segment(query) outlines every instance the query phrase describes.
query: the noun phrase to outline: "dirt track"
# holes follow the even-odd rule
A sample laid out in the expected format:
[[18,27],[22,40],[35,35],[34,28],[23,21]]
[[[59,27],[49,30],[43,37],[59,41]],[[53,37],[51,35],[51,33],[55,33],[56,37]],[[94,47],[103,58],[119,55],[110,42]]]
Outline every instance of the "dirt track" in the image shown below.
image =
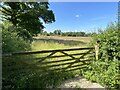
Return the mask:
[[93,89],[97,89],[98,87],[99,90],[103,89],[101,90],[104,90],[104,87],[97,83],[93,83],[89,81],[82,77],[78,76],[72,79],[70,79],[64,82],[59,86],[57,87],[60,88],[85,88],[87,90],[91,90],[93,87]]

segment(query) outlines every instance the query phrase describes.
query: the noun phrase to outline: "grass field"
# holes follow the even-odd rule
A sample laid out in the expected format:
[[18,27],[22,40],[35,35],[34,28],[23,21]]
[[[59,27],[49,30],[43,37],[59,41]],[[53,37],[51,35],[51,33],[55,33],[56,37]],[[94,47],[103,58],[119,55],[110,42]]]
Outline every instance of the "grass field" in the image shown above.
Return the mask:
[[[44,57],[49,54],[36,54],[32,56],[31,57],[27,56],[21,56],[16,58],[3,60],[4,62],[8,62],[9,60],[10,66],[5,66],[9,64],[4,63],[3,65],[4,69],[3,77],[4,75],[5,81],[4,83],[5,87],[13,87],[12,85],[14,85],[14,87],[21,87],[26,88],[26,87],[33,88],[40,88],[51,87],[53,88],[59,85],[64,81],[75,76],[76,74],[80,74],[80,70],[72,72],[49,72],[46,74],[43,72],[41,72],[41,66],[45,66],[40,64],[35,65],[31,64],[34,63],[38,60],[29,60],[27,61],[23,59],[29,57],[30,59],[33,58]],[[34,40],[32,44],[31,45],[32,51],[46,50],[55,49],[66,49],[79,47],[86,47],[90,45],[88,44],[92,38],[86,37],[63,37],[53,36],[51,37],[34,37]],[[52,59],[47,59],[42,63],[47,62],[61,60],[67,59],[71,58],[67,56],[67,57],[56,58]],[[65,61],[67,62],[61,62],[55,63],[52,65],[67,63],[72,62],[70,61]],[[73,53],[81,53],[78,51],[75,51],[71,52],[67,52],[68,54]],[[62,67],[67,67],[64,65],[65,66],[60,65],[62,66],[53,67],[55,68]],[[55,56],[58,55],[63,55],[60,53],[56,53]],[[75,57],[79,57],[81,56],[77,56]],[[78,63],[75,65],[79,64],[81,63]],[[51,68],[47,68],[48,70]],[[12,84],[10,86],[9,83]],[[5,84],[9,84],[7,85],[5,85]],[[83,52],[82,50],[81,52]],[[75,61],[74,59],[73,61]],[[9,72],[9,76],[8,74]]]
[[[87,47],[89,46],[89,43],[92,39],[92,37],[68,37],[52,36],[43,36],[41,37],[34,37],[34,42],[32,44],[32,50],[34,51],[43,50],[47,50],[62,49],[76,48]],[[60,84],[62,84],[60,83],[68,78],[74,77],[76,74],[80,74],[80,70],[75,70],[77,71],[72,71],[70,74],[69,72],[65,73],[67,72],[62,73],[64,72],[60,73],[61,72],[56,73],[55,71],[51,77],[51,74],[49,74],[49,77],[54,78],[51,80],[50,78],[50,82],[49,84],[52,83],[51,81],[54,81],[54,85],[52,86],[55,87]],[[67,56],[65,57],[58,58],[48,59],[44,60],[43,63],[46,62],[56,61],[61,60],[70,59],[72,58]],[[59,62],[55,63],[47,64],[45,66],[61,64],[73,62],[76,60],[70,60],[72,61]],[[82,50],[84,51],[80,50],[82,51],[78,51],[66,52],[66,53],[70,54],[86,52],[87,51]],[[35,55],[35,57],[44,57],[50,54],[37,54],[39,55]],[[53,68],[60,68],[60,67],[62,68],[68,66],[66,65],[59,65],[61,66],[57,66]],[[64,55],[60,53],[56,53],[56,54],[52,56],[62,55]],[[76,65],[83,64],[81,63],[82,62],[73,64],[73,66]],[[40,67],[45,65],[38,64],[37,66]],[[75,58],[82,56],[80,55],[74,57],[77,57]],[[47,69],[50,70],[48,69],[53,69],[52,67],[50,68]],[[59,74],[57,77],[56,74]],[[80,65],[79,67],[81,67]],[[74,69],[73,67],[72,69]],[[69,75],[67,74],[69,73]],[[59,76],[60,75],[62,76]]]
[[92,37],[69,37],[63,36],[65,37],[61,36],[40,36],[42,37],[38,36],[40,37],[34,37],[34,42],[32,44],[32,50],[38,50],[53,49],[59,49],[68,48],[83,47],[89,46],[89,44],[92,39]]
[[93,37],[76,37],[64,36],[39,36],[35,38],[47,38],[52,39],[65,40],[73,40],[77,41],[90,42],[91,39],[92,41]]

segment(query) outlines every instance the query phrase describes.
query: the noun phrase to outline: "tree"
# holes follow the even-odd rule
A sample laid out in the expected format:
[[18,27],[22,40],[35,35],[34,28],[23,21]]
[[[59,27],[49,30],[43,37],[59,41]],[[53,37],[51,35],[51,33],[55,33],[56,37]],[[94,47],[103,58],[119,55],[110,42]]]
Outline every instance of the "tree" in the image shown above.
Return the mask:
[[56,35],[61,35],[62,34],[61,30],[55,30],[53,33]]
[[43,31],[43,33],[42,34],[46,36],[48,34],[47,31]]
[[3,2],[5,3],[1,3],[0,6],[2,8],[1,11],[2,11],[4,20],[8,20],[8,21],[12,22],[12,24],[16,27],[20,27],[24,29],[24,32],[20,30],[21,31],[17,30],[17,31],[19,35],[23,35],[25,31],[26,35],[25,34],[26,38],[28,33],[29,37],[30,35],[33,36],[37,35],[44,27],[42,21],[40,20],[43,20],[43,22],[48,23],[50,23],[55,22],[55,18],[52,10],[48,10],[49,8],[49,3],[47,2]]

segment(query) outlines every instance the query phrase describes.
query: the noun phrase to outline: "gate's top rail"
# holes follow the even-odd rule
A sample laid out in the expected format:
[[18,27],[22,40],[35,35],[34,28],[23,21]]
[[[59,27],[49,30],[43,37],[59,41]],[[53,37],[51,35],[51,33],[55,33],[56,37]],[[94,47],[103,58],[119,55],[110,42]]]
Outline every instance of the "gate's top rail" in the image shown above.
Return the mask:
[[45,50],[37,51],[33,51],[19,52],[14,52],[7,54],[3,54],[3,56],[7,56],[16,55],[23,55],[34,54],[45,53],[56,52],[65,51],[69,51],[82,50],[94,49],[94,47],[86,47],[82,48],[74,48],[68,49],[64,49],[50,50]]

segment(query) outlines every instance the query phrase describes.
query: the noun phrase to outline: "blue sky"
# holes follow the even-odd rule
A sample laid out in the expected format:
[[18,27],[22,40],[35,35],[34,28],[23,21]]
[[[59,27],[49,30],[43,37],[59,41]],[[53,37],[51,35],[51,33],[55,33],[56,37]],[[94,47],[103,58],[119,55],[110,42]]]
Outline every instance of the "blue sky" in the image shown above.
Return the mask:
[[102,28],[102,29],[106,28],[107,25],[111,22],[117,21],[118,4],[117,2],[50,2],[50,6],[49,6],[52,11],[53,9],[53,13],[54,11],[56,21],[54,23],[50,24],[44,24],[46,28],[43,30],[49,31],[47,32],[52,32],[57,29],[58,29],[64,32],[71,31],[81,31],[89,33],[90,32],[97,32],[97,28]]

